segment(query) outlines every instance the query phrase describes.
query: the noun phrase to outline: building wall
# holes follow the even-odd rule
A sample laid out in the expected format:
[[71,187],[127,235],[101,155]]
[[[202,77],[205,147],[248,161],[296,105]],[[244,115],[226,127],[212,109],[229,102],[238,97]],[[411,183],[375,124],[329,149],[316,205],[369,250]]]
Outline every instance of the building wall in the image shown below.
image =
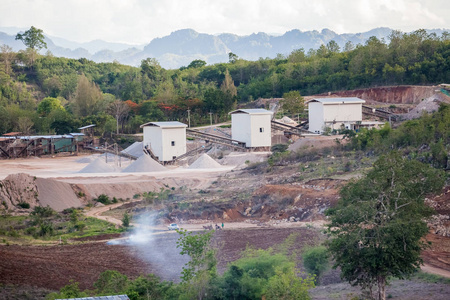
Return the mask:
[[246,144],[248,148],[251,143],[251,132],[250,127],[251,129],[250,115],[243,113],[234,113],[236,114],[231,114],[232,124],[231,128],[232,134],[232,139],[246,143]]
[[329,127],[332,129],[340,129],[342,124],[348,129],[354,129],[354,124],[358,121],[362,121],[362,103],[328,104],[324,105],[319,102],[313,102],[308,105],[309,111],[309,131],[314,132],[318,132],[322,133],[325,127]]
[[171,161],[175,157],[177,157],[186,153],[186,128],[162,128],[162,147],[163,151],[161,156],[158,155],[161,161]]
[[332,104],[324,105],[324,122],[330,122],[335,121],[340,123],[351,122],[362,121],[362,104],[358,103],[354,104]]
[[[160,161],[171,161],[175,155],[176,157],[186,153],[186,128],[163,128],[155,126],[145,126],[143,129],[143,133],[144,137],[143,146],[149,146],[153,152],[155,156],[159,158]],[[175,144],[172,147],[172,142]]]
[[162,144],[162,128],[155,126],[146,126],[144,127],[143,128],[143,145],[144,149],[147,145],[157,157],[161,159],[163,151]]
[[323,132],[324,124],[324,116],[323,107],[322,103],[316,102],[312,102],[308,104],[308,111],[309,127],[309,131],[316,133],[320,133]]
[[246,145],[249,147],[271,147],[271,115],[267,114],[268,115],[251,115],[251,140],[250,145]]
[[246,144],[246,147],[264,147],[271,146],[271,114],[263,115],[257,114],[235,113],[230,116],[232,116],[232,139],[247,143]]

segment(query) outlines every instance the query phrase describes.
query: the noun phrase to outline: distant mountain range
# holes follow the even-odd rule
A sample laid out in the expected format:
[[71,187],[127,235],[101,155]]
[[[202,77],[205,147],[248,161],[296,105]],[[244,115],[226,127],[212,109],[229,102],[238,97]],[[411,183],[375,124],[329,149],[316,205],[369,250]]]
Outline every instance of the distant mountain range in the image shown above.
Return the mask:
[[[367,32],[352,34],[338,34],[328,29],[308,31],[301,31],[296,29],[289,31],[282,35],[270,35],[262,32],[245,36],[226,33],[217,35],[199,33],[191,29],[184,29],[176,31],[165,37],[153,39],[148,45],[132,45],[120,43],[113,43],[97,40],[86,43],[78,43],[63,38],[46,36],[47,50],[43,49],[42,54],[48,50],[55,56],[71,58],[79,58],[83,57],[98,62],[110,62],[117,61],[123,64],[139,66],[142,59],[149,58],[156,58],[165,69],[172,69],[187,66],[192,60],[201,59],[210,64],[228,61],[228,53],[232,52],[241,58],[248,60],[257,60],[262,57],[274,58],[279,54],[287,55],[294,50],[302,48],[307,52],[310,48],[316,49],[332,40],[336,41],[342,49],[348,40],[355,45],[364,43],[371,36],[387,40],[392,29],[384,27],[371,30]],[[21,41],[16,41],[14,32],[24,31],[22,28],[0,28],[0,44],[10,45],[15,51],[26,49]],[[450,31],[443,29],[426,30],[441,35],[443,31]]]

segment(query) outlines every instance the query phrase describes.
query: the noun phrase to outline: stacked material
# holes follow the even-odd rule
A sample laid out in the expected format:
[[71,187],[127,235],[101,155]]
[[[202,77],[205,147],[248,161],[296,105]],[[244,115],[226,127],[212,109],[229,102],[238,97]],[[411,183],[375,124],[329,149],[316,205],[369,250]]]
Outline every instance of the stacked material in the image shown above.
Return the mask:
[[81,173],[102,173],[115,172],[116,170],[114,166],[109,165],[106,163],[104,158],[100,157],[99,157],[84,168],[78,172]]
[[129,154],[138,158],[144,155],[143,148],[143,142],[136,142],[134,143],[122,151],[120,152],[122,153]]
[[187,168],[190,169],[207,169],[218,168],[222,168],[223,166],[221,165],[209,156],[208,154],[204,153],[193,163]]
[[150,157],[151,156],[145,155],[143,155],[140,157],[135,161],[123,170],[122,172],[158,172],[168,170],[163,166],[161,165]]

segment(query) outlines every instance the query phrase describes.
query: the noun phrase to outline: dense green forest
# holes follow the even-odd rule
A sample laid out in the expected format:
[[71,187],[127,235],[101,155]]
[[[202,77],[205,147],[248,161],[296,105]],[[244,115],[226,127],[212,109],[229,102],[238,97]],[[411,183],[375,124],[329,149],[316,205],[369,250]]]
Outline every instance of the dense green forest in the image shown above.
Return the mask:
[[203,60],[194,60],[188,66],[172,70],[163,69],[155,59],[149,58],[142,61],[139,68],[115,63],[95,63],[86,59],[71,59],[55,57],[50,53],[39,55],[35,49],[30,47],[25,51],[13,52],[10,47],[2,45],[0,55],[0,134],[12,131],[19,131],[27,134],[62,133],[74,132],[80,126],[97,123],[97,134],[106,135],[116,132],[116,118],[120,124],[118,131],[125,133],[139,132],[139,125],[148,121],[177,120],[187,123],[187,110],[190,110],[192,126],[209,122],[209,112],[213,113],[215,122],[227,120],[227,113],[241,103],[245,103],[261,97],[282,97],[285,92],[298,91],[304,96],[322,92],[360,88],[381,85],[412,84],[435,84],[450,81],[450,33],[445,33],[441,36],[427,34],[424,29],[408,34],[393,30],[388,43],[372,36],[364,45],[346,44],[342,50],[334,40],[316,50],[297,49],[287,56],[279,55],[275,59],[261,58],[257,61],[247,61],[239,58],[237,54],[229,53],[229,63],[207,65]]

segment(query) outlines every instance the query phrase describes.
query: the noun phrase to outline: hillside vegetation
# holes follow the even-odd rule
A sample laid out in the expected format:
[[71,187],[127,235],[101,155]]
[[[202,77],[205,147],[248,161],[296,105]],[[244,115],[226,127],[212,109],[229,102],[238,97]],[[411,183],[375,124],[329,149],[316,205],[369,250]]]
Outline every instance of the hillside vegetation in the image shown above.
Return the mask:
[[440,36],[428,34],[423,29],[409,34],[393,31],[389,43],[372,36],[364,45],[354,45],[348,42],[342,50],[336,42],[332,41],[316,50],[297,49],[287,56],[279,55],[276,59],[261,58],[257,61],[248,61],[239,58],[239,54],[229,53],[230,62],[210,65],[201,60],[194,60],[188,66],[172,70],[163,69],[155,59],[149,58],[142,60],[140,67],[125,66],[118,63],[98,63],[85,59],[71,59],[54,57],[49,53],[43,56],[30,49],[16,53],[7,46],[1,47],[0,60],[0,133],[19,131],[26,133],[66,133],[75,131],[77,127],[93,123],[97,124],[97,134],[109,134],[117,130],[115,118],[119,121],[119,132],[136,133],[143,122],[162,120],[178,120],[187,123],[187,110],[190,109],[191,126],[209,122],[209,112],[213,113],[215,122],[227,120],[227,113],[239,103],[245,103],[260,97],[282,97],[284,93],[296,90],[304,96],[323,92],[367,87],[379,85],[412,84],[436,84],[450,81],[450,35],[445,32]]

